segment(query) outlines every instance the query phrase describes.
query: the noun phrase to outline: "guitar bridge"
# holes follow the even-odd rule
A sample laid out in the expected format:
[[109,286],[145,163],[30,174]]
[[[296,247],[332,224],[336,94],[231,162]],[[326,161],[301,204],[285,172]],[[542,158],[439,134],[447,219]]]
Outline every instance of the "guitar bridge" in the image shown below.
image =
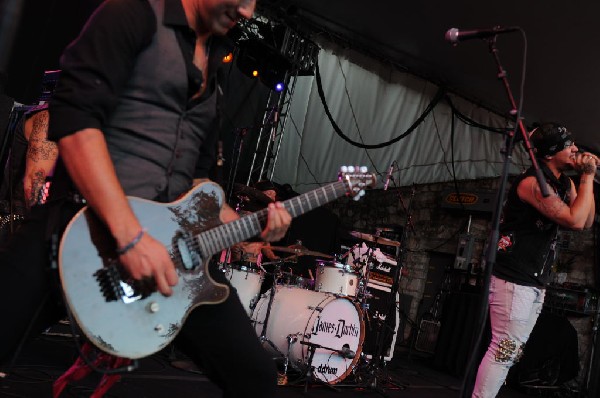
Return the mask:
[[142,281],[134,280],[126,275],[126,272],[121,265],[116,262],[95,272],[94,276],[105,299],[108,302],[120,300],[127,304],[144,298],[148,296],[156,290],[156,284],[152,281]]

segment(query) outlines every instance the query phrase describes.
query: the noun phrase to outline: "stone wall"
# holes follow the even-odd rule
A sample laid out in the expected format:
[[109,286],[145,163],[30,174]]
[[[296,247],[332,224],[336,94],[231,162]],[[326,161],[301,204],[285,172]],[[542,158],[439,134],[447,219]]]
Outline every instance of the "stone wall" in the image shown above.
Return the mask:
[[[342,225],[345,229],[373,233],[377,227],[396,225],[406,226],[408,209],[413,228],[408,228],[406,240],[402,246],[404,251],[404,268],[407,272],[400,284],[401,293],[407,294],[413,297],[409,317],[416,321],[426,287],[427,280],[432,253],[440,253],[455,257],[459,234],[467,232],[467,225],[475,239],[472,264],[475,269],[480,268],[485,243],[490,233],[492,212],[471,212],[442,208],[442,191],[456,189],[453,182],[392,189],[386,191],[376,190],[369,191],[359,202],[346,198],[336,201],[328,207],[339,216]],[[570,263],[566,281],[583,285],[595,285],[596,254],[594,242],[594,234],[592,230],[577,232],[562,232],[560,241],[562,247],[559,259],[564,263]],[[585,373],[589,360],[592,331],[591,317],[568,317],[578,332],[581,368],[580,381]],[[494,198],[499,184],[499,179],[484,179],[486,180],[460,181],[457,188],[462,192],[489,191]],[[477,277],[469,272],[465,272],[468,283],[474,284],[478,282]],[[410,333],[408,327],[405,331],[405,338]],[[493,209],[493,202],[489,209]]]

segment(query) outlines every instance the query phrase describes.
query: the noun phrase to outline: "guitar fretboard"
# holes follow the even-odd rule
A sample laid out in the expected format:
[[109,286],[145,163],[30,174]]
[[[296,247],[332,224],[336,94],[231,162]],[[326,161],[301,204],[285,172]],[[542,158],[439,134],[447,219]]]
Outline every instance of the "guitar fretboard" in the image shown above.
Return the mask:
[[[267,220],[268,210],[263,209],[231,222],[227,223],[203,232],[197,236],[198,242],[203,249],[204,256],[208,257],[226,248],[260,234]],[[340,180],[282,202],[289,213],[294,218],[345,195],[346,191],[345,184]]]

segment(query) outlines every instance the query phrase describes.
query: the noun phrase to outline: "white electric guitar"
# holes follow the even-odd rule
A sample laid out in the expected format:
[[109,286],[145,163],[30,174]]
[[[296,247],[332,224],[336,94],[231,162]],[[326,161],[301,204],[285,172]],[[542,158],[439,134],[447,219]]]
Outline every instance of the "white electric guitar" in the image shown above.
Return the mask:
[[[155,286],[132,279],[118,262],[113,238],[91,209],[85,207],[70,221],[61,240],[59,251],[59,271],[66,302],[84,334],[98,348],[113,355],[134,359],[151,355],[169,344],[176,336],[190,311],[198,305],[221,303],[229,295],[229,287],[215,282],[210,276],[207,267],[211,256],[228,247],[257,235],[263,230],[267,216],[266,209],[250,214],[232,222],[222,224],[218,217],[224,201],[223,190],[216,184],[208,182],[197,186],[180,199],[167,204],[131,197],[129,202],[134,212],[148,232],[167,247],[179,274],[179,283],[174,287],[172,296],[166,297],[156,291]],[[346,167],[340,172],[338,181],[282,202],[289,213],[295,217],[345,195],[357,198],[364,194],[364,188],[376,184],[375,175],[366,172],[366,168]]]

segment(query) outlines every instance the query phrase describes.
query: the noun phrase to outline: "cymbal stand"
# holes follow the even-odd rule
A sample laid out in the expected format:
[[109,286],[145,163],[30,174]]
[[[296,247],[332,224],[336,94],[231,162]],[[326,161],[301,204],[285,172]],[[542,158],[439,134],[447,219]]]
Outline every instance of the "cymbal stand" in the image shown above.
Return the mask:
[[[370,275],[370,270],[374,256],[374,247],[367,245],[366,257],[365,264],[362,266],[365,267],[364,275],[360,277],[361,279],[362,286],[361,286],[357,295],[358,300],[360,303],[360,307],[365,311],[369,310],[369,305],[366,300],[369,299],[373,296],[367,291]],[[359,259],[354,259],[355,264],[357,261],[360,263]]]
[[[405,205],[400,193],[398,193],[400,202],[407,216],[405,225],[402,231],[402,236],[400,240],[400,244],[397,249],[397,265],[394,269],[392,277],[392,284],[388,298],[386,316],[380,321],[382,325],[378,330],[376,348],[376,353],[367,367],[370,377],[369,386],[382,394],[383,394],[384,385],[392,385],[397,388],[404,389],[408,387],[408,384],[393,381],[387,372],[384,349],[385,343],[390,333],[396,333],[391,325],[387,325],[385,320],[393,314],[397,306],[396,297],[399,290],[403,266],[404,268],[404,249],[408,236],[408,230],[414,230],[411,219],[411,210],[415,189],[413,185],[408,209]],[[380,378],[385,379],[385,383],[380,383]],[[389,348],[393,350],[394,346]]]

